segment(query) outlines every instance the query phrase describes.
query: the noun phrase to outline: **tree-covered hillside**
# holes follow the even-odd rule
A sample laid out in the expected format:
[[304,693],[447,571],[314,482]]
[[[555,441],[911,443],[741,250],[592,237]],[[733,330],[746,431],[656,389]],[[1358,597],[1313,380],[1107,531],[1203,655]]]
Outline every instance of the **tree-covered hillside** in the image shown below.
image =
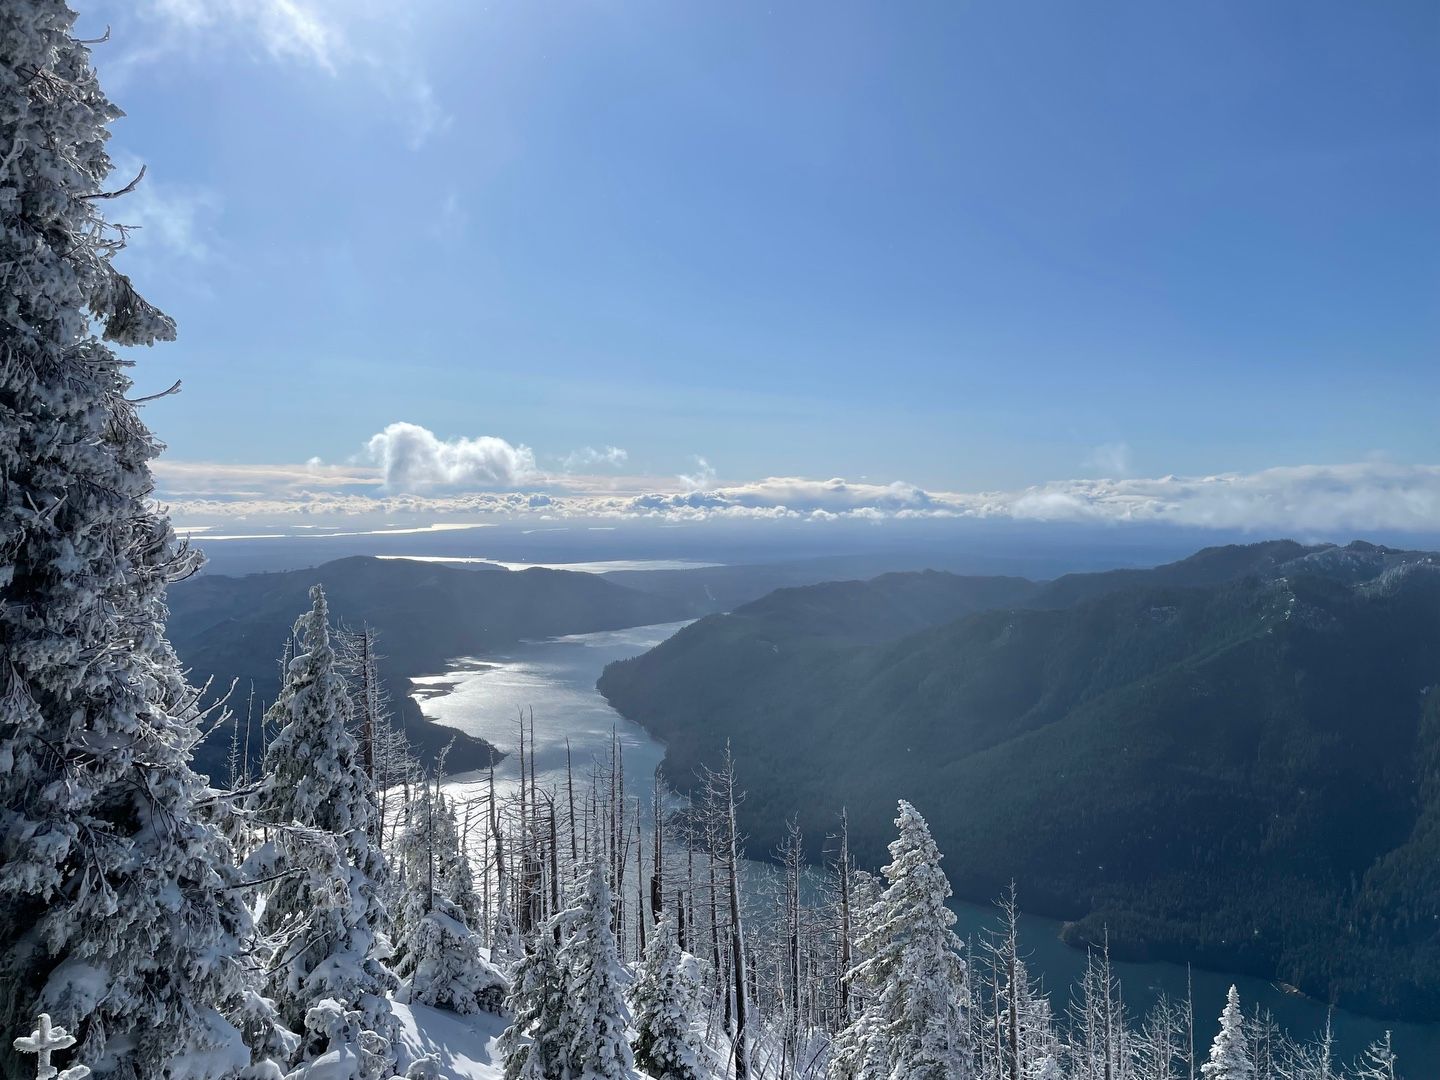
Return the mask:
[[[1013,874],[1033,907],[1071,920],[1075,939],[1098,939],[1108,925],[1113,946],[1130,955],[1186,959],[1278,977],[1320,997],[1392,1015],[1440,1017],[1440,933],[1434,923],[1433,867],[1440,861],[1436,767],[1440,738],[1430,688],[1440,682],[1440,574],[1426,556],[1369,547],[1313,549],[1273,544],[1202,552],[1191,565],[1057,582],[1029,596],[1030,607],[1000,607],[886,643],[855,644],[845,633],[826,640],[816,620],[787,636],[772,609],[782,597],[695,625],[644,656],[607,668],[600,688],[618,708],[668,742],[667,773],[681,779],[730,743],[749,765],[744,824],[757,851],[777,847],[789,813],[813,836],[841,801],[868,823],[898,783],[928,805],[937,838],[953,854],[956,891],[973,899],[995,894]],[[863,861],[877,858],[884,837],[857,826],[851,838]],[[1055,607],[1060,590],[1091,599]]]

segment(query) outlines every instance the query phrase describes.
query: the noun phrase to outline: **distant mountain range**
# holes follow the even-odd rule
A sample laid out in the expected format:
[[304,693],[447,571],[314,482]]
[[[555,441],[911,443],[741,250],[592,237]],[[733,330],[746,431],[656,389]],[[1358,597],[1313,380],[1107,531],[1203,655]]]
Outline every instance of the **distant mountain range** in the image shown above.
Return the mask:
[[[442,671],[451,659],[505,648],[521,640],[615,629],[684,618],[684,605],[670,598],[640,593],[591,574],[538,569],[460,568],[414,561],[350,557],[310,569],[232,577],[206,574],[178,584],[169,591],[169,635],[195,684],[213,678],[217,690],[239,680],[232,706],[243,714],[251,685],[260,706],[274,699],[279,685],[278,659],[297,616],[309,608],[308,590],[315,583],[324,585],[333,615],[354,629],[370,625],[379,633],[380,671],[412,742],[426,760],[455,739],[446,767],[455,772],[486,766],[493,750],[487,743],[426,720],[408,694],[410,677]],[[225,770],[229,728],[212,736],[197,753],[197,768],[217,777]]]
[[896,796],[910,799],[927,814],[959,895],[983,901],[1015,877],[1027,908],[1066,919],[1072,941],[1108,939],[1120,955],[1184,961],[1282,979],[1319,998],[1381,1015],[1440,1020],[1440,691],[1440,556],[1357,543],[1342,547],[1276,541],[1214,548],[1157,569],[1069,575],[1047,583],[923,573],[781,590],[731,613],[704,618],[648,653],[607,667],[599,687],[615,707],[667,742],[666,772],[680,786],[731,741],[750,795],[741,809],[755,854],[778,847],[787,817],[796,816],[816,849],[848,806],[854,846],[866,863],[880,864]]

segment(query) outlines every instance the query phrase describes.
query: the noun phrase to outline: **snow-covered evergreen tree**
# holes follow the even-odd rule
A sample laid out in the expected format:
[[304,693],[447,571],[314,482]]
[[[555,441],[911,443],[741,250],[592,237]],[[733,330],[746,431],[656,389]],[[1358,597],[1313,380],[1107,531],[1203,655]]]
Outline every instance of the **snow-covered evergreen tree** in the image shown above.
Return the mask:
[[510,992],[506,1004],[512,1018],[511,1023],[499,1040],[499,1048],[504,1059],[506,1080],[545,1080],[562,1075],[566,1051],[561,1024],[567,1008],[568,978],[558,956],[558,949],[550,932],[542,932],[537,938],[531,951],[523,955],[512,972]]
[[372,1028],[359,1009],[349,1009],[333,998],[323,998],[307,1010],[304,1020],[305,1037],[301,1065],[286,1076],[285,1080],[369,1080],[393,1075],[390,1043]]
[[421,779],[404,811],[405,826],[393,846],[391,853],[395,881],[393,918],[396,935],[394,957],[394,966],[398,972],[405,964],[408,930],[422,919],[433,907],[433,896],[439,891],[436,878],[437,854],[436,806],[437,795],[430,782]]
[[[882,888],[875,874],[856,869],[850,871],[849,884],[852,930],[851,969],[840,973],[849,988],[850,1015],[834,1036],[828,1074],[832,1080],[874,1080],[888,1076],[888,1065],[884,1063],[882,1042],[876,1035],[876,1012],[865,1009],[872,995],[864,981],[856,978],[855,971],[872,956],[866,949],[866,943],[873,942],[870,932],[874,927],[871,921],[878,914]],[[866,1069],[867,1054],[870,1064]]]
[[855,967],[852,977],[868,992],[864,1010],[847,1036],[848,1051],[840,1066],[855,1068],[849,1075],[865,1078],[887,1075],[895,1080],[964,1080],[972,1074],[965,1015],[968,998],[965,963],[960,942],[951,928],[956,919],[945,903],[952,891],[939,863],[942,858],[921,815],[908,802],[899,802],[898,838],[889,845],[892,862],[883,869],[888,885],[874,910],[866,915],[870,927],[859,944],[866,958]]
[[[611,927],[612,895],[602,869],[597,863],[591,868],[572,906],[556,915],[538,934],[531,949],[512,972],[512,991],[508,1003],[514,1019],[499,1043],[506,1060],[506,1080],[624,1080],[634,1076],[634,1061],[626,1035],[629,1017],[624,998],[625,974]],[[557,927],[563,942],[558,950],[553,943]]]
[[[464,1014],[499,1010],[506,993],[506,979],[481,955],[479,935],[471,928],[462,909],[444,892],[444,886],[464,888],[471,885],[468,876],[457,878],[452,869],[460,855],[453,817],[430,784],[422,784],[409,808],[407,828],[396,846],[401,878],[395,970],[405,981],[406,1000]],[[441,872],[447,866],[452,868],[451,874]]]
[[569,935],[559,951],[559,962],[566,972],[565,1014],[560,1021],[565,1044],[567,1075],[575,1080],[621,1080],[633,1076],[634,1061],[625,1031],[630,1018],[624,999],[624,987],[628,977],[621,964],[612,927],[612,895],[600,865],[593,865],[573,907],[559,916]]
[[888,1046],[878,1010],[866,1008],[836,1035],[828,1072],[830,1080],[886,1080],[891,1075],[888,1056]]
[[406,930],[404,961],[399,973],[404,979],[404,1000],[464,1014],[500,1011],[507,992],[506,979],[481,955],[478,937],[464,922],[462,913],[446,898],[436,893],[432,908]]
[[393,1025],[386,993],[399,985],[385,963],[389,953],[388,916],[380,895],[386,874],[385,860],[373,840],[375,807],[369,782],[358,758],[357,744],[349,729],[350,699],[331,647],[327,603],[321,587],[311,589],[312,609],[297,621],[294,632],[297,647],[278,698],[265,715],[267,722],[279,730],[266,749],[261,783],[251,805],[257,819],[270,824],[278,839],[250,860],[254,868],[280,875],[264,901],[259,927],[276,942],[269,987],[288,1026],[314,1028],[306,1018],[319,1001],[333,999],[345,1012],[358,1011],[365,1028],[389,1041]]
[[504,875],[497,875],[494,914],[490,931],[491,960],[503,970],[508,971],[510,967],[526,956],[526,951],[510,908],[508,896],[508,881]]
[[441,795],[435,816],[436,840],[436,874],[439,890],[458,910],[468,927],[475,931],[481,929],[481,899],[476,889],[472,866],[461,837],[452,801]]
[[1211,1046],[1208,1061],[1201,1066],[1201,1073],[1208,1080],[1251,1080],[1254,1074],[1253,1065],[1249,1054],[1237,987],[1233,985],[1229,989],[1226,1005],[1220,1017],[1220,1029]]
[[[199,732],[195,699],[164,636],[166,585],[194,571],[198,559],[177,543],[166,516],[153,505],[150,462],[161,449],[138,416],[123,360],[94,334],[125,347],[174,338],[174,323],[140,297],[111,261],[123,238],[100,214],[112,167],[106,152],[107,124],[121,113],[103,94],[64,0],[8,0],[0,6],[0,853],[0,1030],[21,1031],[43,1011],[78,1038],[64,1055],[87,1064],[97,1076],[224,1075],[249,1060],[231,1016],[243,997],[247,977],[240,942],[250,934],[227,843],[195,810],[206,789],[188,763]],[[0,1039],[0,1073],[21,1074],[12,1038]]]
[[668,920],[662,920],[653,930],[648,941],[644,960],[630,995],[636,1034],[633,1046],[635,1064],[649,1075],[660,1080],[700,1080],[705,1074],[705,1049],[694,1029],[693,1013],[699,989],[693,959],[682,953],[676,944]]

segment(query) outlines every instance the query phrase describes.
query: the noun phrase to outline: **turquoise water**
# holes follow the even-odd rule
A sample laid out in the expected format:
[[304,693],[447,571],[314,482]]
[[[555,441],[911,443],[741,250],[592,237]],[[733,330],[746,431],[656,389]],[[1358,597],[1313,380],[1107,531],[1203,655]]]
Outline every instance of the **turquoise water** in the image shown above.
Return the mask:
[[[511,751],[517,744],[517,713],[534,709],[536,767],[539,784],[564,790],[567,737],[578,783],[583,784],[593,761],[608,763],[612,729],[619,739],[625,754],[627,794],[648,801],[653,773],[663,756],[663,746],[613,710],[594,687],[605,664],[642,653],[675,633],[685,623],[671,623],[522,644],[505,654],[457,662],[451,671],[415,682],[426,715]],[[1258,1001],[1293,1035],[1306,1037],[1324,1027],[1326,1006],[1283,991],[1266,981],[1248,976],[1194,969],[1192,973],[1198,1036],[1207,1045],[1230,984],[1237,984],[1247,1011]],[[1403,1073],[1412,1080],[1440,1077],[1440,1026],[1383,1022],[1337,1010],[1332,1019],[1339,1058],[1349,1061],[1387,1028],[1392,1030]],[[1024,915],[1019,926],[1029,968],[1042,979],[1057,1012],[1063,1011],[1072,985],[1083,969],[1086,955],[1061,943],[1058,921]],[[1129,1008],[1142,1013],[1159,992],[1180,999],[1186,992],[1187,969],[1171,963],[1114,963]],[[987,906],[956,902],[957,932],[969,938],[994,925],[994,910]],[[497,783],[506,788],[518,782],[518,758],[512,753],[497,766]],[[756,864],[756,877],[765,876],[765,867]]]

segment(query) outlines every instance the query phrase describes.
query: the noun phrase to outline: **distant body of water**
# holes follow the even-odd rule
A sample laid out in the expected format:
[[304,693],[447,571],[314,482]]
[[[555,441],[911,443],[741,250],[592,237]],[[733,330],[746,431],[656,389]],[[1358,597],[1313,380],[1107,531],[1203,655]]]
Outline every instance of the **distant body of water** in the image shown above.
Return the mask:
[[515,562],[480,556],[384,555],[377,558],[440,563],[454,565],[481,564],[499,567],[509,570],[522,570],[538,568],[597,574],[622,571],[642,571],[685,570],[717,567],[723,564],[680,559],[624,559],[560,562]]
[[[414,680],[417,698],[427,716],[511,751],[517,744],[519,710],[535,714],[535,769],[540,786],[564,790],[567,736],[578,786],[584,786],[593,760],[608,764],[612,729],[624,748],[627,797],[637,796],[647,804],[654,774],[665,748],[615,711],[594,687],[605,664],[644,653],[687,624],[679,622],[524,643],[503,654],[459,661],[446,673]],[[1268,981],[1248,976],[1192,969],[1198,1038],[1208,1047],[1229,986],[1237,984],[1247,1013],[1258,1001],[1294,1036],[1306,1038],[1324,1028],[1326,1006],[1281,990]],[[1347,1063],[1388,1028],[1393,1035],[1403,1075],[1411,1080],[1440,1077],[1440,1026],[1383,1022],[1335,1009],[1333,1019],[1337,1056]],[[1084,969],[1085,954],[1060,942],[1058,921],[1026,914],[1019,925],[1030,972],[1041,979],[1056,1012],[1063,1014],[1071,987]],[[1177,1000],[1186,994],[1187,969],[1170,963],[1115,963],[1129,1009],[1141,1014],[1160,992]],[[957,933],[972,938],[997,925],[993,907],[956,901]],[[518,783],[518,756],[511,753],[496,766],[497,783],[509,789]]]

